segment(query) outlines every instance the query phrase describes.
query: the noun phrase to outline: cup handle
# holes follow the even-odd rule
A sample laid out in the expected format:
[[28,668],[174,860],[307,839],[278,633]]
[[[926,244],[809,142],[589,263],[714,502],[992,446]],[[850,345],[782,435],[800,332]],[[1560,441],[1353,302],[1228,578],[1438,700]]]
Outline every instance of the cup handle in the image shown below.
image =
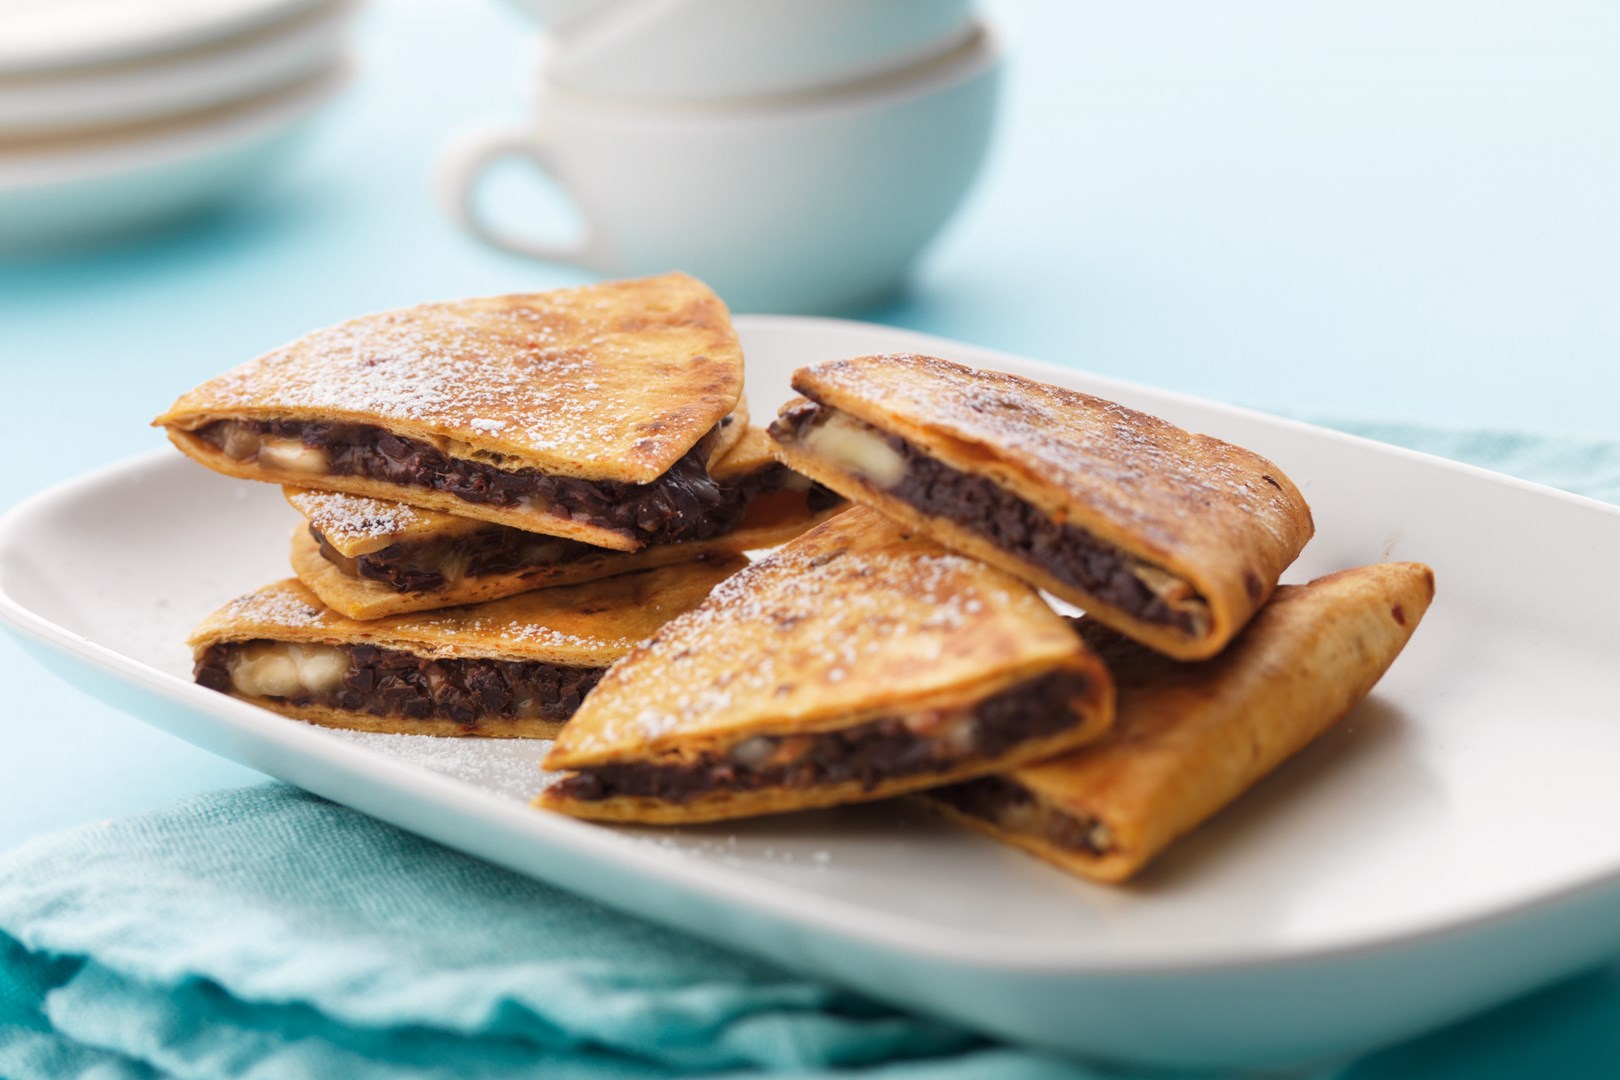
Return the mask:
[[483,216],[474,198],[480,178],[493,163],[512,157],[523,158],[553,178],[572,197],[554,163],[551,152],[539,133],[523,128],[496,128],[473,131],[455,141],[444,155],[437,182],[441,204],[448,215],[465,230],[494,247],[528,257],[570,263],[590,267],[596,264],[602,251],[592,224],[586,219],[583,235],[575,242],[553,242],[540,237],[513,235]]

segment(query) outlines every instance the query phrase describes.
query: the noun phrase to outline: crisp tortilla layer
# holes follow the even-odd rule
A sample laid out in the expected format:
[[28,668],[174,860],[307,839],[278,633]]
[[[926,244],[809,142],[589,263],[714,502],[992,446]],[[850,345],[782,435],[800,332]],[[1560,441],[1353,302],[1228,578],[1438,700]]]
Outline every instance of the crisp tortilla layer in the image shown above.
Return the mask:
[[[553,747],[546,768],[584,770],[600,766],[722,752],[751,737],[807,735],[848,729],[878,717],[934,714],[978,701],[1059,667],[1083,673],[1090,691],[1072,704],[1075,724],[1053,740],[1030,740],[1043,754],[1096,737],[1112,720],[1112,688],[1106,669],[1032,590],[999,571],[912,536],[871,510],[856,507],[824,523],[728,580],[698,609],[670,623],[609,672]],[[721,806],[758,806],[763,794],[720,794],[655,819],[698,821],[697,814],[732,814]],[[844,800],[850,792],[839,785],[815,790],[776,791],[770,804],[782,809]],[[588,807],[547,803],[586,816],[631,812],[651,821],[647,807],[632,800]],[[915,782],[910,778],[877,784],[873,789],[888,792]]]
[[[154,422],[178,435],[222,419],[295,420],[369,424],[432,444],[448,454],[552,475],[645,484],[663,474],[737,406],[742,394],[742,354],[725,305],[702,282],[681,273],[546,292],[437,303],[361,317],[311,334],[192,389]],[[299,476],[264,473],[255,478],[298,483]],[[175,439],[189,453],[195,440]]]
[[297,579],[286,579],[234,600],[203,620],[189,640],[197,654],[213,643],[259,639],[303,643],[367,643],[427,656],[536,660],[567,666],[608,666],[673,617],[696,607],[714,586],[747,563],[739,556],[679,564],[583,585],[536,591],[488,604],[367,621],[352,620],[328,608]]
[[[854,500],[866,503],[954,548],[992,563],[1084,608],[1124,633],[1178,659],[1202,659],[1217,653],[1265,600],[1314,531],[1309,510],[1298,490],[1276,466],[1259,455],[1207,435],[1195,434],[1114,402],[1005,373],[972,369],[936,358],[905,354],[861,357],[813,365],[795,372],[794,387],[807,398],[901,439],[953,469],[987,478],[1056,521],[1070,524],[1187,584],[1209,607],[1207,629],[1193,636],[1173,626],[1145,624],[1056,578],[955,520],[922,511],[890,493],[885,478],[860,465],[832,460],[792,437],[791,424],[777,429],[780,455],[790,466]],[[883,466],[879,454],[866,465]],[[798,403],[783,406],[784,419]]]
[[[1435,591],[1432,570],[1418,563],[1387,563],[1339,572],[1301,586],[1284,586],[1221,656],[1198,664],[1176,664],[1088,619],[1081,632],[1108,663],[1118,686],[1118,716],[1113,732],[1080,751],[1009,772],[999,779],[1018,786],[1040,812],[985,817],[970,811],[975,794],[925,793],[922,798],[956,820],[1030,852],[1078,875],[1114,883],[1132,877],[1175,839],[1197,826],[1327,729],[1365,697],[1402,650],[1426,612]],[[1086,834],[1107,838],[1102,852],[1063,842],[1032,824],[1053,812],[1102,827]]]

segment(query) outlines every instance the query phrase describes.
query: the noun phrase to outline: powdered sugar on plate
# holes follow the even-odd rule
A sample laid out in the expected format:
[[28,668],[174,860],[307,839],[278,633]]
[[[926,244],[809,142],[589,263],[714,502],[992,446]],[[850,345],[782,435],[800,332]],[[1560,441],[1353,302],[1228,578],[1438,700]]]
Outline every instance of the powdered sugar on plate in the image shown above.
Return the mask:
[[539,764],[550,748],[551,740],[516,739],[457,738],[365,732],[322,727],[317,729],[342,741],[415,767],[429,770],[525,802],[531,801],[556,774],[543,772]]

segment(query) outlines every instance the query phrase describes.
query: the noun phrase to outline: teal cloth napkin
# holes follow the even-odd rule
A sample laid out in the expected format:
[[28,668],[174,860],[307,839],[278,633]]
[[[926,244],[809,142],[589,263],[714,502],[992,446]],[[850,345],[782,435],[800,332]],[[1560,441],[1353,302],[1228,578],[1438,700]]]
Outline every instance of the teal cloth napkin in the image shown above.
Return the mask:
[[544,884],[475,860],[285,785],[270,784],[203,796],[148,815],[45,838],[0,858],[0,1075],[11,1077],[310,1077],[314,1078],[543,1076],[560,1080],[704,1075],[746,1070],[901,1078],[1052,1078],[1094,1075],[1032,1053],[994,1047],[950,1027],[898,1014],[846,993],[630,918]]
[[[904,1015],[852,995],[627,917],[556,889],[447,850],[287,786],[273,784],[205,796],[153,814],[42,839],[0,858],[0,1077],[308,1077],[313,1078],[546,1076],[560,1080],[747,1073],[967,1080],[1095,1077],[1104,1072],[989,1043],[946,1025]],[[1620,443],[1383,426],[1361,432],[1620,502]]]

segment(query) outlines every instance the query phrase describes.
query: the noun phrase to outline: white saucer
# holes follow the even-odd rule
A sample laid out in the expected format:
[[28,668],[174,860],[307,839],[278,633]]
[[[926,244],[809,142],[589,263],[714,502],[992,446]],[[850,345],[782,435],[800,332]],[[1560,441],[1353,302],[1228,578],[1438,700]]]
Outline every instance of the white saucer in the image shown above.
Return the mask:
[[6,30],[0,37],[0,76],[33,75],[69,68],[145,60],[162,53],[205,46],[280,23],[321,6],[330,0],[115,0],[0,0],[0,18]]
[[351,64],[341,59],[311,78],[262,98],[194,116],[187,121],[158,124],[103,137],[54,143],[48,150],[0,154],[0,254],[29,253],[103,238],[175,219],[221,200],[261,176],[317,109],[331,98],[351,76]]
[[199,110],[268,93],[306,78],[334,63],[357,5],[355,0],[327,0],[301,17],[203,49],[190,49],[149,63],[112,65],[26,76],[0,77],[0,147],[6,140],[133,123]]

